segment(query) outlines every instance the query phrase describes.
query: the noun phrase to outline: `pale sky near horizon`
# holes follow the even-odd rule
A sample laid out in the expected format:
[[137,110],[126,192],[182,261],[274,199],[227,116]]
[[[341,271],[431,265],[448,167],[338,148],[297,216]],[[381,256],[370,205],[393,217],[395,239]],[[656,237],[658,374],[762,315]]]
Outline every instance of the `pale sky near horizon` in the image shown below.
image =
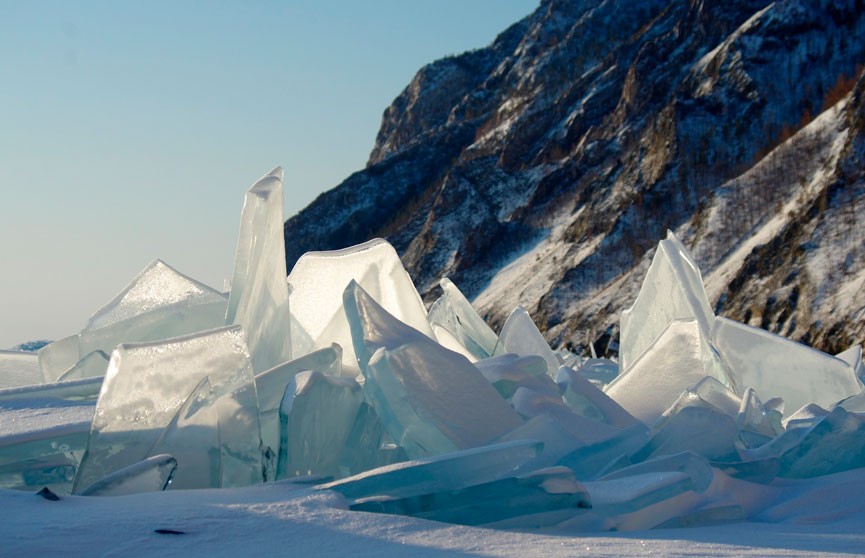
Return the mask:
[[196,2],[190,1],[0,1],[0,193],[0,349],[33,339],[57,339],[82,329],[90,315],[115,296],[148,263],[158,257],[184,273],[219,289],[231,274],[244,191],[277,164],[285,167],[287,217],[365,165],[384,111],[422,65],[446,55],[488,45],[496,35],[537,7],[538,0],[428,0]]

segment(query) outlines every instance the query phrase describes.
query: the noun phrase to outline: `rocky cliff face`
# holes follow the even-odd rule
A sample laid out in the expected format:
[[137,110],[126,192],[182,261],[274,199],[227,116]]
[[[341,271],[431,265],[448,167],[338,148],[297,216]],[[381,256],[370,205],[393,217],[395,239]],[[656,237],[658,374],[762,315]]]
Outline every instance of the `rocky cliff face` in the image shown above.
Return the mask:
[[393,242],[422,293],[433,298],[439,278],[449,276],[498,325],[518,303],[528,309],[553,345],[585,346],[589,340],[613,350],[619,313],[633,301],[656,244],[670,228],[694,251],[718,312],[835,351],[861,340],[865,329],[865,246],[861,224],[865,179],[863,175],[863,83],[855,80],[865,56],[865,10],[862,1],[759,1],[545,0],[534,13],[506,30],[488,47],[424,66],[386,112],[368,165],[285,223],[288,268],[305,250],[341,248],[379,235]]

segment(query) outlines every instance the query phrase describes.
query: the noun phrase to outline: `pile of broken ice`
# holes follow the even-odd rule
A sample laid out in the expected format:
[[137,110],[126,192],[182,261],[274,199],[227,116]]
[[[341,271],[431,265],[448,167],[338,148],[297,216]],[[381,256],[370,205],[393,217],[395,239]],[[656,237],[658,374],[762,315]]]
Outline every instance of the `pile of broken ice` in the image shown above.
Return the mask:
[[453,283],[442,279],[442,296],[427,310],[393,248],[381,239],[339,251],[305,253],[287,277],[284,258],[282,172],[278,169],[257,182],[246,194],[233,278],[227,295],[182,275],[159,260],[150,265],[75,335],[52,343],[35,354],[2,352],[0,361],[0,487],[91,495],[117,495],[131,492],[241,486],[296,478],[343,494],[350,509],[400,514],[464,524],[519,528],[553,526],[579,530],[679,526],[740,519],[756,512],[745,503],[751,487],[865,467],[865,404],[860,346],[834,357],[758,329],[712,315],[695,262],[674,235],[660,242],[636,302],[622,317],[620,363],[552,351],[525,310],[517,307],[496,336]]

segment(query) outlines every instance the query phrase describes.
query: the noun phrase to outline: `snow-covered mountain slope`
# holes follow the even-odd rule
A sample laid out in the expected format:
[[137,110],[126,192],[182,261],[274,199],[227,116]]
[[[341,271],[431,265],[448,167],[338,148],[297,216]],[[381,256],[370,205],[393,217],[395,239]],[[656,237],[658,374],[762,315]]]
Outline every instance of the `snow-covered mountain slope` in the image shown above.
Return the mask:
[[632,303],[658,240],[671,228],[695,252],[718,312],[838,352],[865,334],[865,244],[858,221],[863,193],[862,83],[855,82],[865,55],[865,11],[861,2],[835,0],[774,2],[743,0],[728,2],[605,0],[544,0],[534,13],[506,30],[487,48],[440,60],[423,68],[387,110],[368,165],[285,223],[288,267],[306,250],[339,248],[381,235],[394,244],[421,291],[435,297],[439,278],[449,275],[498,326],[517,303],[527,308],[553,345],[607,347],[621,311]]

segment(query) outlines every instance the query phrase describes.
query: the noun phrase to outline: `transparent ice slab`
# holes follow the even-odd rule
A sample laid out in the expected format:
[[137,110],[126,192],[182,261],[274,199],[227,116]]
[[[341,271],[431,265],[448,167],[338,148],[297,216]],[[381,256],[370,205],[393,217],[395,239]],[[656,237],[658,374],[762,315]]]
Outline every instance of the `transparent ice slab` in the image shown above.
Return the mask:
[[729,370],[731,381],[737,392],[742,393],[750,386],[763,399],[779,396],[784,400],[788,414],[809,403],[815,403],[823,407],[827,407],[843,399],[859,393],[863,388],[848,362],[763,330],[720,317],[715,320],[712,338]]
[[75,491],[80,492],[107,475],[144,459],[192,392],[204,378],[208,377],[212,390],[210,406],[218,422],[209,426],[219,430],[221,456],[224,473],[221,477],[222,486],[246,485],[262,481],[262,470],[258,414],[254,380],[242,327],[230,326],[161,342],[120,345],[113,353],[98,402],[85,455],[75,482]]
[[321,490],[333,490],[352,500],[380,496],[402,498],[459,489],[488,482],[510,476],[516,468],[538,455],[543,443],[533,440],[518,440],[509,442],[494,444],[426,458],[399,463],[371,470],[354,476],[318,486]]
[[711,331],[714,317],[705,292],[700,271],[690,254],[672,232],[668,231],[667,239],[660,241],[637,298],[632,306],[623,312],[621,323],[620,346],[619,352],[621,366],[624,371],[655,343],[671,322],[675,320],[694,320],[698,330],[707,340]]
[[494,353],[498,355],[512,353],[522,356],[537,355],[542,357],[547,364],[547,373],[550,377],[554,377],[561,363],[535,324],[526,310],[521,307],[517,307],[511,313],[502,328]]
[[360,387],[353,378],[330,376],[314,371],[306,371],[296,375],[286,391],[280,410],[280,441],[277,479],[307,475],[340,476],[339,460],[355,421],[363,396]]
[[345,477],[358,474],[362,472],[409,460],[404,450],[393,441],[386,431],[381,421],[371,405],[364,401],[360,405],[350,432],[343,447],[339,461],[339,477]]
[[541,393],[531,389],[519,387],[512,398],[512,404],[515,410],[523,417],[528,418],[546,415],[552,417],[570,434],[585,444],[592,444],[618,435],[622,429],[574,413],[569,407],[565,405],[560,396]]
[[433,326],[438,326],[450,332],[459,343],[464,347],[477,359],[484,359],[492,357],[499,338],[480,316],[468,300],[452,281],[444,277],[440,282],[443,292],[442,296],[434,302],[430,309],[428,319]]
[[702,400],[692,392],[686,392],[670,411],[669,415],[663,417],[655,426],[647,444],[632,456],[632,461],[637,462],[664,455],[671,455],[687,451],[701,455],[714,462],[734,462],[740,458],[735,446],[738,430],[734,418]]
[[41,384],[44,380],[43,375],[39,366],[37,354],[29,352],[19,351],[10,351],[0,350],[0,389],[4,389],[35,385]]
[[146,492],[156,492],[165,490],[171,481],[177,467],[177,462],[172,456],[163,454],[151,457],[112,473],[95,483],[81,493],[82,496],[118,496]]
[[614,470],[632,464],[627,458],[646,444],[647,438],[646,427],[641,424],[620,431],[616,436],[596,443],[583,446],[560,458],[558,464],[568,467],[575,472],[577,479],[584,480],[597,478]]
[[71,401],[86,400],[96,400],[100,391],[103,378],[87,378],[62,382],[55,382],[30,386],[25,386],[0,390],[0,405],[9,401],[32,399],[58,399]]
[[465,357],[444,348],[434,341],[391,316],[356,283],[352,282],[344,293],[346,314],[350,323],[354,347],[365,378],[363,390],[390,436],[412,459],[485,445],[524,422]]
[[308,354],[279,365],[271,369],[256,375],[255,381],[258,399],[262,441],[265,446],[269,447],[275,452],[279,452],[279,408],[287,388],[297,374],[304,371],[312,370],[322,372],[334,376],[340,374],[342,349],[338,344]]
[[[591,507],[589,495],[573,476],[573,472],[563,466],[535,471],[525,475],[497,480],[457,490],[449,490],[401,498],[373,498],[356,502],[349,507],[353,510],[405,515],[442,522],[466,525],[480,525],[509,520],[512,528],[519,525],[512,520],[518,517],[565,509],[587,509]],[[528,518],[529,525],[534,525],[534,519]]]
[[590,381],[594,385],[603,389],[615,379],[620,373],[620,368],[618,363],[608,359],[602,358],[590,358],[580,363],[575,369],[579,375]]
[[600,422],[621,428],[626,428],[636,425],[639,421],[587,379],[569,367],[563,366],[559,370],[556,376],[556,382],[562,391],[562,398],[566,405],[577,414]]
[[619,479],[647,473],[672,472],[678,472],[685,473],[692,480],[692,489],[700,493],[705,492],[709,487],[714,476],[712,466],[706,458],[698,454],[687,451],[680,453],[658,457],[617,470],[601,477],[600,481]]
[[542,468],[553,466],[563,457],[586,445],[581,439],[568,432],[557,419],[549,415],[542,414],[528,420],[522,425],[499,438],[496,442],[508,442],[529,439],[538,440],[544,444],[540,454],[520,467],[519,472],[527,472]]
[[182,465],[174,476],[171,489],[193,489],[223,486],[221,441],[219,419],[213,406],[214,393],[209,377],[205,377],[195,387],[146,453],[149,457],[172,453]]
[[783,430],[780,423],[781,413],[773,410],[767,411],[764,407],[757,394],[752,388],[747,388],[742,396],[740,408],[737,415],[737,425],[740,430],[754,433],[769,437],[771,438],[781,434]]
[[255,373],[260,373],[290,360],[292,354],[288,287],[286,283],[286,273],[283,207],[283,170],[279,166],[259,180],[246,192],[243,208],[230,295],[224,323],[242,325],[245,331]]
[[610,480],[586,482],[582,484],[588,492],[592,501],[593,513],[602,516],[614,516],[632,513],[677,496],[694,488],[693,482],[690,476],[684,472],[650,472]]
[[27,489],[50,485],[55,491],[68,493],[80,459],[86,445],[90,422],[94,415],[95,404],[91,401],[68,401],[39,396],[30,398],[22,397],[0,401],[0,486]]
[[63,382],[87,378],[101,377],[105,375],[108,365],[108,356],[103,351],[97,350],[89,353],[83,358],[63,373],[56,381]]
[[547,393],[555,396],[559,396],[559,390],[556,384],[547,375],[547,365],[543,358],[537,355],[521,356],[511,353],[501,355],[480,360],[474,363],[477,368],[483,375],[504,398],[509,399],[519,387],[529,388],[541,393]]
[[109,355],[116,345],[126,342],[145,342],[161,340],[223,325],[223,314],[227,301],[221,293],[181,273],[159,260],[155,260],[144,269],[113,299],[95,313],[78,336],[79,359],[98,349]]
[[53,342],[40,349],[37,352],[39,364],[43,374],[44,382],[48,383],[56,381],[62,374],[79,361],[80,357],[78,342],[78,334],[76,334]]
[[[654,343],[650,346],[613,382],[607,386],[605,393],[630,413],[648,425],[653,424],[678,398],[684,391],[697,384],[714,369],[710,366],[705,366],[706,361],[713,359],[698,321],[694,319],[671,321]],[[727,378],[714,376],[722,382]]]
[[830,474],[857,468],[865,467],[865,416],[847,412],[842,407],[837,407],[808,430],[801,442],[782,454],[779,476],[790,478],[807,478]]
[[382,307],[397,319],[429,337],[434,338],[423,303],[393,247],[383,239],[375,239],[362,244],[341,250],[321,252],[308,252],[298,259],[288,279],[292,289],[291,298],[293,322],[304,331],[293,338],[308,339],[309,346],[299,346],[296,352],[301,354],[329,346],[333,341],[343,347],[343,370],[345,375],[356,375],[359,371],[341,296],[351,281],[355,281]]

